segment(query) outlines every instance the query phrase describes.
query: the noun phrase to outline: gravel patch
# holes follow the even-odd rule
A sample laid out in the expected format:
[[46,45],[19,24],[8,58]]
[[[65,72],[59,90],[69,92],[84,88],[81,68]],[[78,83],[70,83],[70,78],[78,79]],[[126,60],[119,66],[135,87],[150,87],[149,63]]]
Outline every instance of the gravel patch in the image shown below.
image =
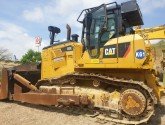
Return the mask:
[[[99,122],[92,118],[84,116],[85,115],[76,115],[72,113],[62,111],[54,107],[49,107],[38,105],[34,105],[22,103],[12,102],[0,102],[0,125],[101,125]],[[147,124],[148,125],[165,125],[165,97],[163,97],[161,101],[162,103],[161,105],[157,106],[155,114],[152,118]],[[116,123],[106,123],[103,125],[113,125]]]

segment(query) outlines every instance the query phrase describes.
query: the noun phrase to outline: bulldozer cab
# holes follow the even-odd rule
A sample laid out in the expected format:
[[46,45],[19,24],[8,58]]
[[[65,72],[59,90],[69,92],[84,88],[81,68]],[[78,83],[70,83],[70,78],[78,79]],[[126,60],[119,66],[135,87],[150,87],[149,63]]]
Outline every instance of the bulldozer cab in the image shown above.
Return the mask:
[[[84,20],[82,21],[83,25],[82,39],[83,45],[84,43],[85,50],[88,50],[90,57],[94,58],[98,58],[100,54],[100,48],[110,39],[114,37],[115,37],[117,31],[116,30],[116,11],[118,11],[117,4],[118,3],[112,3],[108,4],[103,4],[98,7],[93,8],[87,11],[90,11],[86,13],[85,16]],[[113,8],[108,12],[107,11],[107,7],[112,4],[115,4],[115,7]]]
[[[132,1],[130,1],[120,4],[122,5],[119,5],[115,2],[107,4],[103,4],[97,7],[87,9],[83,10],[77,20],[79,22],[83,24],[82,35],[82,40],[81,40],[84,47],[84,50],[87,50],[91,58],[99,58],[100,54],[100,49],[106,44],[108,40],[119,37],[126,34],[130,34],[134,32],[132,26],[143,25],[142,17],[140,12],[139,7],[135,0]],[[84,13],[84,17],[82,20],[80,19]]]

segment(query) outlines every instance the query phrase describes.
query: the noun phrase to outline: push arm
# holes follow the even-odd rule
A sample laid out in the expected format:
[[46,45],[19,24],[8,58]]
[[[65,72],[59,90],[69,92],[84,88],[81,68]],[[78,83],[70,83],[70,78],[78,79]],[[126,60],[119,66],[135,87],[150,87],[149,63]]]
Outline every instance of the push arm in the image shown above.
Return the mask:
[[159,39],[165,39],[165,25],[161,26],[152,28],[138,29],[135,30],[135,33],[138,34],[139,34],[146,39],[150,40]]

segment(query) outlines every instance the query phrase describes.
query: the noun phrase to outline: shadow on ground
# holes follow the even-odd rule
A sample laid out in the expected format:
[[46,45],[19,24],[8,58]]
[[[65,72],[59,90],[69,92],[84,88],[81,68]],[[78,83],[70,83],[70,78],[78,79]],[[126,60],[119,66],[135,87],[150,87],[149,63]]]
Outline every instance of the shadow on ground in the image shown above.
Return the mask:
[[[165,125],[165,109],[165,105],[159,104],[156,106],[155,113],[154,117],[153,115],[152,117],[148,123],[147,125]],[[164,118],[162,118],[163,116]]]
[[25,106],[29,108],[34,108],[40,110],[46,111],[48,112],[63,113],[67,115],[77,116],[82,115],[93,115],[93,112],[92,112],[88,110],[84,110],[84,108],[80,109],[80,108],[75,106],[73,107],[69,107],[63,106],[59,107],[51,106],[37,105],[25,103],[16,102],[12,102],[18,104],[18,105]]

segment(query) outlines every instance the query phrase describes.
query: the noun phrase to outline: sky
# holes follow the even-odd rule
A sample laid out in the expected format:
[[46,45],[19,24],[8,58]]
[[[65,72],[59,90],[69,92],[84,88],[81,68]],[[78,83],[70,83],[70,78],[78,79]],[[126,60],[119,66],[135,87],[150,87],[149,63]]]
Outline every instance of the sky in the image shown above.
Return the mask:
[[[72,29],[72,34],[76,33],[81,36],[81,31],[82,25],[76,21],[81,11],[84,9],[100,5],[100,4],[114,2],[115,0],[0,0],[0,46],[8,49],[12,54],[17,56],[18,59],[20,59],[22,55],[26,53],[28,49],[33,49],[37,51],[37,47],[35,45],[35,37],[40,36],[42,39],[42,43],[40,48],[40,52],[43,47],[49,45],[49,37],[48,26],[52,25],[61,28],[61,33],[57,36],[56,40],[60,40],[62,41],[66,39],[66,24],[70,25]],[[157,26],[165,24],[165,0],[137,0],[142,12],[143,16],[144,24],[144,28]],[[129,0],[116,0],[119,4]]]

